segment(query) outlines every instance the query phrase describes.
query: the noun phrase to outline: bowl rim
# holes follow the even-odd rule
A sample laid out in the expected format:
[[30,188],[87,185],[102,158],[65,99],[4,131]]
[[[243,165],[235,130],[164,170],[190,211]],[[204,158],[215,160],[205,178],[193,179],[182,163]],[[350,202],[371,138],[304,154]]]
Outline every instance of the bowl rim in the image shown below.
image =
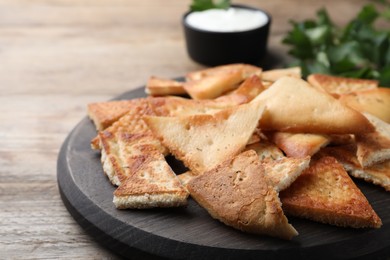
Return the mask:
[[231,4],[230,6],[244,9],[248,9],[262,12],[267,16],[268,20],[264,25],[248,30],[241,31],[223,32],[213,31],[201,29],[193,26],[187,23],[186,19],[188,15],[196,11],[188,10],[182,17],[182,23],[185,28],[189,28],[189,29],[203,33],[213,34],[224,35],[234,35],[253,32],[264,28],[270,27],[271,22],[272,20],[272,16],[266,11],[260,8],[242,4]]

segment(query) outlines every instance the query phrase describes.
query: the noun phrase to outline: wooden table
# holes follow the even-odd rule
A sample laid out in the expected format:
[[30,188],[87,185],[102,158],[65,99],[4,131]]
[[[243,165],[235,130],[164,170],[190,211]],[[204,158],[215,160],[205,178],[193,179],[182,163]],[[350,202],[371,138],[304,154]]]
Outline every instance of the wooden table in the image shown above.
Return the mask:
[[[176,0],[155,1],[151,0],[85,0],[73,1],[59,0],[55,1],[39,0],[0,0],[0,203],[0,258],[11,259],[55,259],[59,258],[82,259],[114,259],[119,258],[89,237],[70,215],[62,203],[57,186],[56,171],[56,162],[60,146],[69,132],[86,114],[86,103],[107,100],[144,84],[150,75],[174,77],[202,67],[189,59],[185,50],[181,25],[182,14],[187,11],[190,1]],[[345,24],[368,1],[358,0],[324,0],[320,1],[302,0],[277,0],[269,1],[243,0],[238,2],[260,7],[272,13],[273,21],[269,45],[272,52],[286,58],[286,48],[279,43],[286,31],[290,29],[289,19],[300,20],[314,16],[317,9],[326,5],[336,24]]]

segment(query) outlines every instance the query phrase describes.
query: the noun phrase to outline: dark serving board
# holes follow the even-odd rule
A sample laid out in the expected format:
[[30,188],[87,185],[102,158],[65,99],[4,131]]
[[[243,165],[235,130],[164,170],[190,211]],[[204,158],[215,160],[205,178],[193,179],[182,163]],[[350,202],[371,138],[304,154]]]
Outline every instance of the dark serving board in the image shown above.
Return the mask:
[[[93,124],[86,116],[72,131],[63,144],[58,158],[57,175],[60,192],[65,205],[77,222],[94,238],[117,254],[134,259],[155,259],[159,258],[182,259],[281,259],[287,258],[302,259],[349,259],[353,258],[380,259],[390,259],[390,194],[385,192],[382,188],[356,180],[357,184],[365,194],[375,210],[383,221],[383,226],[379,229],[364,229],[340,228],[300,219],[290,217],[289,221],[301,233],[291,241],[286,241],[270,237],[246,234],[229,227],[210,217],[207,212],[190,198],[188,207],[168,209],[130,210],[117,210],[112,202],[114,189],[103,172],[100,160],[100,154],[90,148],[90,140],[97,134]],[[143,87],[123,94],[115,99],[129,99],[145,96]],[[172,168],[177,172],[179,165],[174,160],[170,160]]]

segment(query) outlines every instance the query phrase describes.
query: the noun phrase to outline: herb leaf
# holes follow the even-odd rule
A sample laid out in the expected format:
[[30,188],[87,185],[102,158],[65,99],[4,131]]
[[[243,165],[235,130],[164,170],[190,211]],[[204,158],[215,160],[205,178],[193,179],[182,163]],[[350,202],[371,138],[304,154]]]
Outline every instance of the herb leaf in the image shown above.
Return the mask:
[[301,66],[304,77],[312,73],[321,73],[360,78],[377,79],[382,86],[390,87],[390,29],[378,29],[374,26],[376,21],[382,18],[390,20],[390,3],[386,0],[377,0],[387,7],[380,12],[377,11],[376,7],[372,4],[365,5],[356,16],[345,27],[338,27],[333,22],[325,9],[320,9],[315,20],[306,20],[301,22],[291,21],[292,29],[287,33],[282,42],[290,47],[289,54],[293,56],[296,60],[293,64]]
[[217,0],[219,1],[213,0],[193,0],[191,5],[190,7],[191,11],[203,11],[209,9],[216,9],[214,8],[221,9],[225,9],[229,8],[230,4],[230,0]]

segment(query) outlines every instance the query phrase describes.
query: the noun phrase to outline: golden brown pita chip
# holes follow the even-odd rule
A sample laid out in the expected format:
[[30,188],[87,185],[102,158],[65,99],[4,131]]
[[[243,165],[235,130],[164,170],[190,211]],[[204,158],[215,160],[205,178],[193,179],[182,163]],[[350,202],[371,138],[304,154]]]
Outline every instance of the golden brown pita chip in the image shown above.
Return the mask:
[[164,156],[157,150],[149,150],[147,154],[142,154],[146,157],[139,169],[125,179],[122,183],[122,185],[115,190],[113,202],[118,209],[126,209],[130,208],[135,209],[162,207],[176,207],[186,205],[187,203],[188,192],[181,184],[179,180],[165,160]]
[[218,102],[229,103],[234,105],[238,105],[250,102],[252,100],[265,89],[259,76],[255,75],[253,75],[245,80],[239,87],[228,94],[224,95],[221,96],[215,99]]
[[148,80],[148,81],[145,87],[145,93],[149,95],[156,96],[177,95],[182,95],[186,94],[186,92],[183,86],[184,83],[179,81],[159,77],[151,76]]
[[252,75],[255,75],[260,76],[262,72],[262,68],[247,64],[237,63],[235,64],[231,64],[218,66],[210,68],[200,70],[187,73],[186,77],[187,81],[194,81],[202,79],[209,76],[221,75],[228,74],[234,71],[240,71],[244,79]]
[[357,157],[361,165],[365,168],[375,164],[382,161],[390,160],[390,124],[387,123],[367,113],[365,115],[375,127],[375,132],[371,133],[361,134],[356,135],[355,137],[357,145]]
[[197,114],[211,114],[222,110],[231,106],[232,105],[212,100],[196,100],[179,97],[170,96],[168,97],[159,97],[149,98],[149,103],[152,109],[157,116],[173,117],[176,116],[185,116]]
[[362,91],[341,95],[339,99],[342,103],[347,105],[356,110],[362,112],[366,112],[371,114],[375,116],[388,123],[390,123],[390,88],[378,88]]
[[223,110],[214,114],[205,114],[180,117],[153,117],[149,116],[144,118],[145,121],[154,134],[170,151],[174,156],[180,160],[195,174],[201,174],[206,170],[212,168],[228,158],[237,154],[243,150],[248,142],[254,131],[262,114],[264,109],[259,103],[252,102],[250,103]]
[[322,74],[312,74],[308,76],[307,81],[316,88],[321,89],[337,97],[340,95],[363,90],[374,89],[378,87],[378,81],[374,80],[361,79],[341,77],[339,76],[334,76]]
[[301,78],[302,76],[300,67],[292,67],[290,68],[285,68],[279,69],[267,70],[262,72],[261,77],[263,81],[274,82],[281,78],[285,76],[288,76],[297,78]]
[[331,96],[323,92],[316,90],[303,80],[290,77],[283,77],[277,81],[270,87],[258,95],[254,100],[260,102],[266,106],[266,110],[260,122],[260,128],[263,130],[277,130],[283,132],[326,134],[346,134],[372,132],[374,129],[368,120],[360,113],[342,104],[337,100]]
[[103,167],[105,173],[113,184],[119,186],[124,180],[141,166],[145,159],[145,155],[151,150],[157,150],[164,154],[167,154],[167,149],[161,144],[159,140],[154,137],[149,129],[142,119],[144,115],[154,115],[154,113],[146,99],[142,99],[136,106],[133,106],[131,110],[108,128],[98,133],[96,146],[95,148],[101,150],[101,160]]
[[141,99],[135,99],[131,100],[125,100],[113,101],[94,103],[88,104],[87,111],[90,118],[94,123],[97,130],[99,131],[103,130],[111,125],[130,110],[134,106],[141,102]]
[[161,153],[165,153],[165,149],[155,137],[149,133],[143,134],[129,134],[122,132],[112,134],[108,132],[101,132],[99,135],[101,146],[101,160],[104,172],[107,176],[113,185],[120,186],[124,180],[135,172],[141,167],[148,157],[148,153],[151,151],[157,150]]
[[201,79],[187,82],[184,84],[184,88],[189,95],[195,100],[204,99],[212,99],[217,97],[228,91],[235,89],[244,79],[241,71],[233,71],[223,74],[219,74],[205,77]]
[[271,132],[267,133],[267,137],[274,143],[289,157],[302,158],[313,155],[318,152],[320,148],[326,146],[330,142],[330,138],[327,135],[315,134],[291,133],[283,132]]
[[301,173],[308,167],[310,160],[310,156],[303,158],[290,158],[286,157],[280,149],[274,144],[265,140],[261,140],[261,141],[253,144],[247,145],[246,150],[254,150],[259,157],[261,163],[265,170],[265,174],[268,179],[278,192],[285,189],[292,184]]
[[293,158],[285,157],[274,160],[268,158],[261,161],[261,163],[265,170],[266,176],[270,181],[278,193],[283,190],[284,190],[290,186],[303,172],[309,165],[310,161],[310,156],[303,158]]
[[283,205],[283,210],[289,215],[305,218],[320,222],[344,227],[363,228],[367,227],[374,228],[379,228],[382,224],[381,220],[375,212],[364,195],[347,174],[342,165],[338,163],[336,159],[332,157],[321,157],[312,160],[310,167],[288,188],[280,193],[280,195]]
[[258,157],[254,151],[250,150],[242,153],[233,158],[226,161],[202,175],[191,180],[187,186],[192,197],[203,207],[207,210],[212,217],[219,220],[227,225],[243,231],[258,234],[264,234],[285,239],[290,239],[298,234],[296,230],[289,223],[282,210],[280,201],[277,193],[273,187],[269,185]]
[[375,164],[369,167],[365,168],[362,167],[359,162],[356,155],[356,144],[350,144],[341,146],[327,147],[323,148],[319,153],[324,156],[326,155],[335,157],[344,167],[348,173],[352,176],[356,178],[362,179],[366,181],[382,187],[387,191],[390,191],[390,160],[380,163]]

